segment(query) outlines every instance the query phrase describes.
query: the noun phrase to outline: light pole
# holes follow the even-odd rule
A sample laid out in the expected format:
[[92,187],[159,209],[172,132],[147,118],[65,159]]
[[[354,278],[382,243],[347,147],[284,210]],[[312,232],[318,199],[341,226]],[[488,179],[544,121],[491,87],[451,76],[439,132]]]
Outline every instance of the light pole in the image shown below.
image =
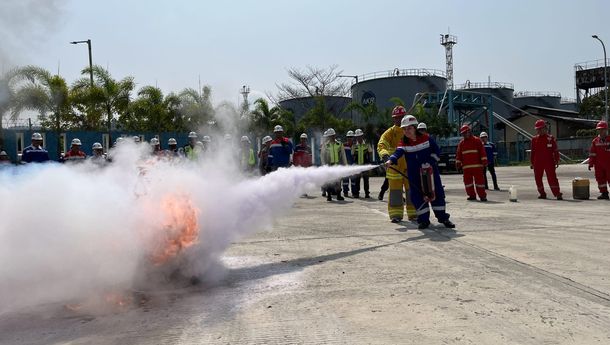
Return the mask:
[[94,83],[93,78],[93,71],[92,60],[92,56],[91,39],[87,39],[89,40],[78,41],[74,41],[70,42],[70,44],[74,44],[85,43],[88,45],[89,61],[90,73],[90,80],[91,86],[92,88]]
[[602,45],[604,53],[604,74],[605,96],[605,100],[604,104],[605,112],[605,120],[607,123],[609,119],[608,116],[608,94],[607,65],[607,61],[606,50],[604,42],[596,35],[592,35],[592,38],[597,39]]

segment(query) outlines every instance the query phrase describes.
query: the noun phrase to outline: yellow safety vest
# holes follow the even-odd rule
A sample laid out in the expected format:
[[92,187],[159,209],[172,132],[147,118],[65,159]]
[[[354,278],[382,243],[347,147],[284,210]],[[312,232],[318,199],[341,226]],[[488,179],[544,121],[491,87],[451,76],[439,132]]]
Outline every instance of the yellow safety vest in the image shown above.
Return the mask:
[[340,159],[341,155],[340,154],[342,147],[341,143],[335,142],[333,143],[329,143],[326,148],[329,154],[329,162],[331,165],[340,164]]
[[363,165],[364,163],[365,154],[368,154],[368,148],[367,144],[363,142],[362,144],[358,144],[358,143],[354,145],[354,148],[357,154],[357,156],[356,163],[359,165]]

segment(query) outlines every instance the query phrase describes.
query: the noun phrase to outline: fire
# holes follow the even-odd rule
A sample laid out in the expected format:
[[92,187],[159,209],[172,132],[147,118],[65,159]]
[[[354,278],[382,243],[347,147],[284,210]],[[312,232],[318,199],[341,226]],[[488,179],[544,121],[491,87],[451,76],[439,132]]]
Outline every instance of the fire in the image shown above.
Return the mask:
[[182,250],[191,246],[198,242],[199,231],[197,215],[197,210],[192,204],[191,200],[185,195],[169,195],[162,201],[161,208],[165,216],[165,220],[162,226],[162,232],[158,235],[161,237],[156,247],[153,251],[150,257],[151,262],[156,265],[160,265],[165,263],[179,254]]

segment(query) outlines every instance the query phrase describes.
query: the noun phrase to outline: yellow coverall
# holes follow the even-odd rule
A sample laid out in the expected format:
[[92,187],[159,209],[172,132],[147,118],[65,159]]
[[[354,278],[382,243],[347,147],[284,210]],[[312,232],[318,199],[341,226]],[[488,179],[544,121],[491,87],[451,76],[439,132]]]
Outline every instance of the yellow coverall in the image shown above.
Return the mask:
[[[416,219],[416,211],[410,199],[409,192],[409,184],[408,179],[391,169],[386,169],[386,175],[389,185],[388,211],[390,219],[397,218],[403,219],[404,215],[403,188],[405,192],[407,205],[406,204],[408,220],[412,220]],[[378,143],[377,151],[380,157],[388,157],[394,153],[401,140],[404,135],[402,129],[398,126],[394,125],[383,133]],[[397,169],[406,175],[407,168],[405,158],[401,157],[398,161],[398,165],[393,165],[393,168]]]

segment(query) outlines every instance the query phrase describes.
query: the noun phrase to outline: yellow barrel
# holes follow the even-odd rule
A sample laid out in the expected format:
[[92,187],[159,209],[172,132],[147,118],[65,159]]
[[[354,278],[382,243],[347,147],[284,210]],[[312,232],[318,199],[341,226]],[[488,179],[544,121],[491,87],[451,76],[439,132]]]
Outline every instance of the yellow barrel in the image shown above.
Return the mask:
[[575,178],[572,182],[573,195],[573,199],[586,200],[590,199],[590,183],[589,179],[583,178]]

